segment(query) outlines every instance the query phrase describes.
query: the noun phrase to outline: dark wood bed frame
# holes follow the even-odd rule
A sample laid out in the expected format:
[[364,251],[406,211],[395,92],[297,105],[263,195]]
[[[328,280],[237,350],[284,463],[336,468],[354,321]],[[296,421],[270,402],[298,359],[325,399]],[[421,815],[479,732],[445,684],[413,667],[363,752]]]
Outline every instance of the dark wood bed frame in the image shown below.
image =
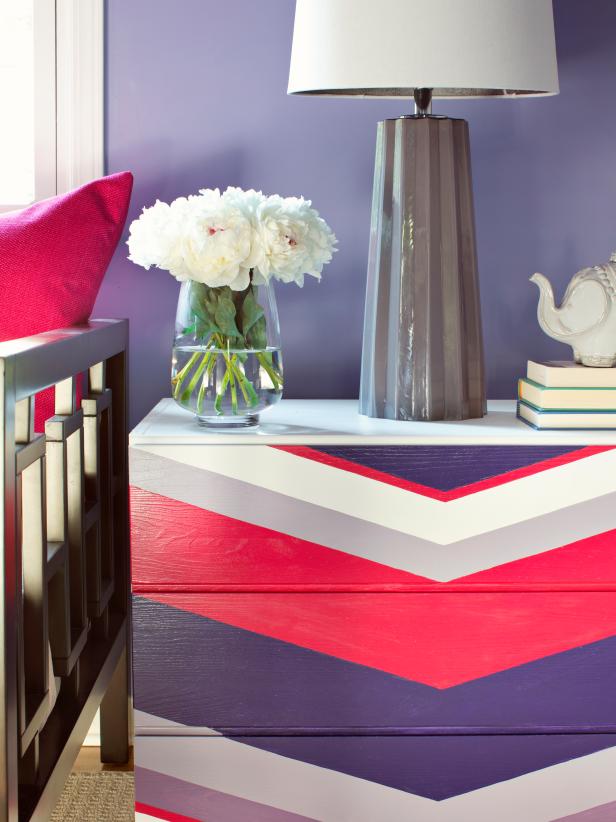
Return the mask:
[[[98,320],[82,326],[0,344],[0,431],[2,438],[2,465],[0,469],[0,573],[0,822],[48,821],[99,706],[101,718],[101,757],[104,762],[125,763],[129,755],[129,536],[127,454],[127,321]],[[34,434],[34,395],[48,386],[55,386],[55,416],[47,421],[44,434]],[[57,677],[61,678],[56,704],[50,710],[50,695]],[[83,399],[77,408],[76,381],[82,373]]]

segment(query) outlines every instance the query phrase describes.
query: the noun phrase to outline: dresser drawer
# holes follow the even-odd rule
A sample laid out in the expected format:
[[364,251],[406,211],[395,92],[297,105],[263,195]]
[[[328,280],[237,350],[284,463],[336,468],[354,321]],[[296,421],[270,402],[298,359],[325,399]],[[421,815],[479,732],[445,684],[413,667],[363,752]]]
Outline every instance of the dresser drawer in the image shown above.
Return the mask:
[[155,436],[147,436],[131,448],[134,660],[137,818],[247,822],[547,822],[616,819],[616,483],[615,447],[455,444],[460,429],[447,427],[433,439],[445,444],[392,444],[378,434],[373,443],[356,436],[354,445],[317,445],[313,430],[302,445],[263,444],[258,433],[217,445],[214,437],[184,445],[164,429],[162,416]]
[[136,447],[131,450],[133,583],[134,591],[353,590],[423,591],[458,590],[616,590],[616,448],[535,446],[361,446],[302,448],[259,446],[175,446]]
[[133,597],[134,695],[138,728],[154,730],[169,723],[233,733],[251,732],[370,733],[377,731],[412,733],[487,731],[492,732],[616,731],[616,593],[588,592],[514,593],[272,593],[150,594]]
[[136,820],[162,819],[199,820],[206,822],[299,822],[306,819],[333,822],[528,822],[612,820],[616,809],[616,736],[600,734],[558,735],[416,736],[299,736],[207,737],[141,736],[136,739]]

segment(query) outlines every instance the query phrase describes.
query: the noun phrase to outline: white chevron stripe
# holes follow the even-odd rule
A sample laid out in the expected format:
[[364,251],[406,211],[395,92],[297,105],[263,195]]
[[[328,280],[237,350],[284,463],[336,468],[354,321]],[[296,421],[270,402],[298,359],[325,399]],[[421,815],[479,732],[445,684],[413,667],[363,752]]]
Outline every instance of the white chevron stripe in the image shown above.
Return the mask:
[[134,448],[131,452],[131,483],[142,489],[195,506],[309,541],[441,582],[455,579],[525,557],[533,556],[575,541],[616,528],[616,494],[609,494],[554,512],[444,546],[329,509],[320,507],[252,485]]
[[377,784],[257,749],[232,740],[191,737],[176,738],[138,737],[136,741],[136,761],[139,766],[206,787],[325,822],[398,822],[403,819],[423,820],[433,801],[403,793]]
[[135,812],[135,822],[160,822],[160,818],[154,817],[148,814],[140,812]]
[[536,517],[616,491],[616,450],[611,450],[445,503],[268,447],[258,446],[217,446],[211,447],[140,445],[143,450],[204,470],[235,479],[316,505],[443,545],[449,544]]
[[257,749],[233,740],[192,737],[136,737],[136,760],[139,766],[206,787],[325,822],[400,822],[407,819],[416,822],[463,822],[495,820],[502,822],[546,822],[616,800],[616,784],[611,776],[616,770],[616,747],[592,754],[439,802],[410,794],[368,781]]
[[[184,729],[188,726],[136,709],[133,712],[134,725],[137,732],[141,728],[155,729],[164,733],[171,733],[176,732],[180,728]],[[215,730],[214,735],[220,735]]]

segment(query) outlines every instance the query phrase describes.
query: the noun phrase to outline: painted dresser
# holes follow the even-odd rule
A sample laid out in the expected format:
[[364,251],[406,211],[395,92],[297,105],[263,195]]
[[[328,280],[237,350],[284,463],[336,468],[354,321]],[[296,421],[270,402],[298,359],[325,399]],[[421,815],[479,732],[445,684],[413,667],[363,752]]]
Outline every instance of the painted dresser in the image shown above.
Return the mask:
[[513,404],[495,402],[485,420],[451,424],[396,424],[357,417],[355,403],[282,401],[257,431],[209,435],[169,401],[163,401],[134,431],[131,444],[134,661],[137,819],[215,822],[554,822],[616,821],[616,432],[538,433],[513,419]]

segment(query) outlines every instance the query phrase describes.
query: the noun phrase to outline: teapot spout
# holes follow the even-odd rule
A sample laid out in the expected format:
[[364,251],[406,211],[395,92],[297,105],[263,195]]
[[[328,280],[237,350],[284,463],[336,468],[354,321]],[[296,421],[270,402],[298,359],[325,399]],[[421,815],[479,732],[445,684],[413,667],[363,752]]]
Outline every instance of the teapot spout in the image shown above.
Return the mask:
[[559,341],[573,345],[574,341],[604,323],[609,313],[609,300],[604,286],[596,278],[587,276],[593,269],[584,269],[576,275],[568,286],[562,305],[556,308],[553,290],[550,283],[544,275],[536,273],[529,279],[538,286],[540,293],[538,308],[538,320],[543,331],[549,336]]
[[553,308],[555,308],[554,292],[551,284],[545,275],[538,273],[534,273],[530,278],[530,282],[534,283],[539,288],[540,294],[540,300],[545,300],[547,304]]
[[563,328],[562,323],[559,316],[560,310],[556,308],[553,289],[551,284],[547,278],[542,273],[535,273],[530,279],[538,288],[540,293],[537,313],[540,326],[546,334],[556,340],[563,341],[567,338],[568,334],[567,329]]

